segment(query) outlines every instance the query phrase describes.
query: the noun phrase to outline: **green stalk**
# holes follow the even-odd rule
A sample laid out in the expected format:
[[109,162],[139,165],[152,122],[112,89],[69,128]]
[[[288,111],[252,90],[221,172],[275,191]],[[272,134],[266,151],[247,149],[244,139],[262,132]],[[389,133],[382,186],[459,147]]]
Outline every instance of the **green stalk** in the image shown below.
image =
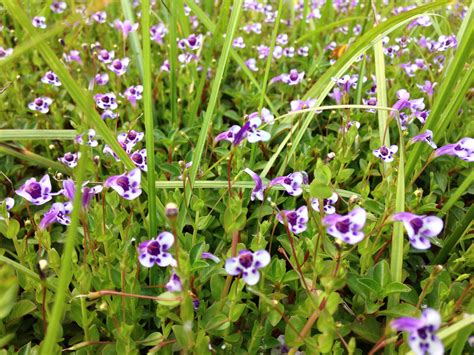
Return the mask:
[[[42,281],[41,280],[38,274],[32,271],[19,263],[16,262],[2,255],[0,255],[0,262],[7,264],[14,268],[16,271],[21,273],[38,283],[38,286],[40,286]],[[52,291],[56,291],[56,285],[49,282],[46,283],[46,284],[48,288]]]
[[[376,92],[377,98],[377,105],[386,107],[388,106],[387,101],[386,83],[385,70],[385,65],[382,41],[378,41],[374,46],[375,71],[376,73],[376,82],[377,88]],[[388,117],[388,112],[385,110],[377,110],[378,117],[378,121],[379,135],[381,145],[388,147],[390,146],[390,138],[388,129],[387,125]],[[384,164],[385,169],[387,168],[387,164]]]
[[170,63],[170,96],[171,118],[171,124],[177,124],[177,129],[179,129],[179,123],[177,117],[177,45],[176,41],[177,35],[177,5],[175,1],[171,0],[170,3],[170,24],[169,28],[170,48],[169,65]]
[[[81,203],[82,197],[82,192],[81,188],[76,188],[73,204],[73,210],[71,216],[71,223],[68,228],[65,243],[64,249],[61,260],[61,267],[51,316],[48,322],[48,328],[46,333],[44,342],[39,353],[43,355],[48,355],[56,353],[55,347],[59,330],[66,305],[66,295],[68,292],[68,288],[72,278],[72,257],[75,246],[76,237],[79,226],[79,219],[82,207]],[[76,178],[76,187],[81,187],[85,177],[87,157],[87,145],[81,146],[81,159],[79,159]]]
[[148,203],[149,233],[149,239],[154,238],[157,230],[157,218],[155,193],[155,165],[154,142],[154,124],[152,100],[152,83],[151,56],[151,51],[149,31],[150,25],[150,0],[142,0],[141,22],[143,47],[143,96],[144,110],[145,132],[147,159],[147,171],[148,195],[151,197],[147,199]]
[[[194,186],[197,174],[201,161],[208,132],[217,102],[218,97],[226,66],[228,62],[230,50],[233,38],[237,28],[242,6],[242,0],[234,0],[233,5],[233,9],[227,30],[221,56],[220,56],[216,73],[216,76],[213,82],[208,106],[202,123],[200,132],[193,156],[193,163],[190,170],[189,177],[189,182],[186,186],[186,198],[185,205],[188,206],[191,198],[191,190],[190,186]],[[185,216],[181,213],[179,226],[182,226]]]
[[5,129],[0,131],[0,141],[10,141],[33,140],[73,140],[79,132],[71,129],[63,130],[32,129]]
[[[466,14],[460,29],[456,37],[458,41],[458,47],[454,56],[447,68],[445,72],[445,76],[440,80],[441,83],[434,99],[432,109],[425,124],[425,128],[433,131],[434,141],[437,141],[444,133],[445,129],[453,118],[454,115],[447,116],[443,114],[446,108],[453,99],[456,83],[465,76],[464,69],[465,64],[470,62],[470,58],[472,51],[472,44],[474,41],[474,25],[472,27],[474,7],[474,1],[470,6],[467,14]],[[414,171],[416,165],[420,160],[425,148],[424,144],[417,144],[410,153],[407,161],[406,170],[406,177],[410,177]],[[452,108],[450,112],[454,112]]]
[[[144,80],[144,74],[143,57],[141,49],[140,43],[137,32],[129,33],[128,38],[135,56],[141,79]],[[121,0],[121,4],[125,19],[129,20],[131,23],[135,23],[134,15],[133,12],[132,7],[129,0]],[[149,37],[149,33],[147,33],[145,37]]]
[[443,206],[441,210],[442,215],[443,214],[447,213],[449,209],[453,206],[456,201],[458,201],[461,196],[471,187],[473,182],[474,182],[474,168],[470,173],[457,189],[451,194],[448,200]]

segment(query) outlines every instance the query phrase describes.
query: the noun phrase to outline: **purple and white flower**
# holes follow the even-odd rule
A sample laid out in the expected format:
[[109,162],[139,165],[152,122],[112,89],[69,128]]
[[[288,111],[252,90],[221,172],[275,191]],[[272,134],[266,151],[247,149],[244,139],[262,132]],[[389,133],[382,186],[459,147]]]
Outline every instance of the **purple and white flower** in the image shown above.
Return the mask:
[[233,48],[245,48],[245,46],[246,46],[243,38],[242,37],[238,37],[233,40],[233,45],[232,43]]
[[424,250],[430,248],[431,244],[429,239],[435,237],[440,234],[443,228],[443,222],[441,218],[435,216],[419,215],[407,212],[401,212],[392,216],[393,220],[403,222],[405,228],[408,234],[410,243],[414,248]]
[[121,76],[126,73],[127,69],[128,66],[130,61],[129,58],[126,57],[122,59],[117,59],[113,60],[111,64],[107,67],[118,76]]
[[182,283],[180,277],[173,271],[168,282],[166,283],[165,287],[168,292],[181,292],[182,290]]
[[468,162],[474,162],[474,138],[466,137],[453,144],[449,144],[439,148],[435,151],[435,155],[438,156],[447,155],[456,156],[461,159]]
[[140,195],[142,191],[140,187],[141,177],[141,172],[139,168],[135,168],[129,172],[121,175],[112,176],[107,179],[104,184],[104,187],[110,187],[116,191],[119,195],[128,200],[132,200],[136,198]]
[[35,205],[41,205],[51,200],[53,195],[51,183],[49,175],[45,174],[40,181],[36,181],[36,178],[31,178],[26,181],[19,189],[14,192],[18,195],[24,198],[28,201]]
[[61,83],[58,77],[54,72],[50,71],[48,71],[41,79],[41,80],[43,83],[55,86],[61,86]]
[[248,168],[247,168],[243,170],[251,176],[255,183],[255,186],[252,191],[251,196],[251,201],[253,201],[257,198],[258,200],[263,201],[264,199],[264,192],[267,186],[263,184],[262,180],[259,175],[254,172]]
[[77,50],[70,50],[69,53],[64,53],[63,56],[64,60],[68,63],[72,63],[74,61],[78,63],[78,64],[82,64],[82,60],[80,56],[80,52]]
[[199,49],[202,45],[203,40],[203,36],[204,35],[200,34],[196,36],[195,34],[190,34],[187,38],[180,40],[178,44],[182,50],[186,48],[186,45],[191,50],[195,50]]
[[99,61],[105,64],[111,63],[115,57],[115,52],[113,51],[107,51],[106,49],[102,49],[97,53],[97,57]]
[[286,176],[282,176],[271,180],[269,184],[269,188],[276,185],[282,185],[289,195],[294,196],[298,196],[302,194],[303,190],[301,186],[304,184],[304,177],[305,175],[301,172],[296,172]]
[[45,213],[42,219],[39,224],[39,228],[42,230],[46,229],[50,225],[56,222],[64,225],[68,225],[72,222],[69,216],[72,211],[72,207],[73,207],[71,202],[67,202],[65,203],[53,203],[52,207]]
[[434,149],[438,148],[437,147],[437,146],[432,140],[433,136],[433,132],[430,130],[426,130],[426,131],[413,137],[411,140],[411,142],[418,142],[420,141],[425,142],[429,145]]
[[252,71],[256,72],[258,71],[257,62],[255,58],[250,58],[244,62],[248,69],[250,69]]
[[309,47],[307,46],[302,46],[304,47],[299,47],[297,51],[297,53],[299,56],[306,57],[309,55]]
[[[314,99],[309,99],[307,100],[293,100],[290,102],[290,106],[291,108],[290,112],[293,112],[302,110],[309,109],[315,106],[316,102],[316,100]],[[317,113],[321,112],[322,111],[317,111]]]
[[[333,214],[337,211],[333,205],[338,201],[338,196],[336,193],[332,193],[331,197],[327,198],[328,199],[323,199],[323,210],[325,214]],[[318,212],[320,212],[320,208],[319,199],[315,198],[311,198],[311,205],[314,210]]]
[[109,80],[109,76],[107,73],[101,74],[99,73],[98,75],[97,73],[94,79],[94,83],[100,86],[103,86],[107,84]]
[[132,153],[130,156],[131,159],[137,167],[146,172],[147,172],[147,158],[146,149],[141,149],[143,150],[138,150]]
[[279,34],[276,39],[276,43],[283,46],[284,45],[288,44],[288,35],[284,33],[283,34]]
[[388,163],[393,161],[394,159],[393,155],[397,153],[398,149],[398,146],[394,145],[393,145],[389,147],[383,146],[373,151],[373,155],[381,159],[385,162]]
[[142,85],[137,85],[135,86],[131,86],[127,88],[123,95],[135,108],[137,101],[142,99],[143,87]]
[[168,31],[167,27],[162,23],[160,23],[160,24],[152,26],[150,29],[150,37],[154,42],[159,44],[163,44],[163,40],[166,35]]
[[174,237],[172,233],[166,231],[159,234],[156,238],[151,240],[145,241],[139,244],[138,248],[139,260],[140,264],[146,267],[150,268],[156,265],[161,267],[165,267],[170,265],[174,267],[177,265],[176,261],[168,251],[174,243]]
[[225,265],[225,269],[228,274],[233,276],[242,275],[243,280],[246,284],[251,286],[257,284],[260,278],[260,272],[257,270],[266,266],[270,263],[271,257],[269,253],[265,250],[260,250],[253,253],[248,250],[243,250],[239,252],[238,256],[227,259]]
[[44,114],[49,112],[49,108],[53,101],[51,98],[47,97],[39,97],[35,99],[34,100],[34,101],[29,103],[28,106],[29,109],[34,111],[38,111]]
[[219,258],[213,254],[209,252],[202,252],[201,257],[203,259],[209,259],[215,262],[215,263],[219,263],[220,262],[220,258]]
[[143,139],[144,135],[144,132],[138,132],[134,130],[129,130],[128,132],[120,133],[117,137],[118,142],[123,146],[125,146],[125,151],[127,151],[127,153],[130,153],[134,146]]
[[101,113],[101,117],[103,120],[110,119],[114,119],[118,117],[118,114],[115,113],[111,110],[105,110]]
[[435,334],[436,330],[441,326],[441,319],[440,315],[435,309],[427,308],[422,313],[421,318],[404,317],[396,319],[391,322],[391,327],[397,331],[405,331],[409,333],[408,343],[410,347],[415,355],[424,355],[428,354],[433,355],[440,355],[444,354],[444,347],[442,342]]
[[59,157],[58,160],[59,161],[70,168],[72,168],[76,167],[78,163],[78,159],[80,158],[80,152],[76,153],[67,152],[63,157]]
[[60,1],[55,1],[57,0],[53,1],[50,7],[53,12],[54,13],[59,14],[63,13],[67,6],[66,2]]
[[39,28],[43,29],[47,28],[46,21],[45,17],[41,16],[37,16],[32,19],[32,24],[35,28]]
[[295,234],[299,234],[303,232],[307,229],[307,223],[309,219],[307,206],[302,206],[295,210],[283,210],[277,214],[277,218],[281,224],[285,224],[284,218],[283,218],[282,214],[284,214],[286,220],[289,228],[291,232]]
[[[94,139],[96,135],[96,133],[94,129],[89,129],[87,133],[87,139],[88,139],[86,144],[91,147],[97,147],[98,145],[98,141]],[[76,143],[81,145],[84,144],[83,134],[80,134],[76,136],[74,140],[75,142]]]
[[270,140],[271,136],[268,132],[257,129],[262,123],[262,119],[255,115],[251,117],[249,115],[247,122],[245,122],[241,129],[237,133],[233,142],[233,145],[237,145],[241,143],[246,137],[249,143],[255,143],[260,141],[264,142]]
[[11,48],[6,48],[0,47],[0,60],[2,60],[11,55],[13,51],[13,49]]
[[[372,106],[376,106],[377,105],[377,101],[376,97],[369,97],[368,99],[364,99],[363,97],[362,101],[364,105]],[[371,113],[375,113],[377,111],[374,109],[366,109],[366,111]]]
[[223,132],[219,134],[215,137],[215,142],[220,142],[218,141],[226,140],[232,143],[234,143],[235,137],[237,133],[241,130],[241,127],[237,125],[234,125],[230,127],[229,130]]
[[114,25],[117,30],[121,31],[124,38],[127,38],[129,33],[135,32],[138,28],[138,23],[133,24],[128,20],[123,21],[123,22],[118,19],[114,20]]
[[[10,197],[6,197],[5,200],[0,202],[0,205],[5,204],[6,211],[6,217],[9,218],[10,216],[9,211],[13,208],[15,203],[14,199]],[[0,220],[4,220],[5,219],[0,213]]]
[[269,125],[272,125],[274,122],[274,117],[271,113],[267,108],[262,108],[261,113],[261,115],[259,115],[258,111],[252,113],[248,115],[248,119],[250,120],[254,120],[255,118],[259,118]]
[[101,24],[106,22],[107,18],[107,13],[104,11],[98,11],[92,15],[92,19],[98,23],[100,23]]
[[[82,184],[81,192],[82,194],[82,204],[83,208],[87,209],[94,195],[101,193],[103,189],[103,185],[96,185],[91,188],[88,187],[88,180]],[[61,191],[68,200],[73,201],[76,191],[76,186],[73,180],[67,179],[63,181],[63,188]]]
[[366,212],[363,208],[357,207],[346,215],[332,214],[327,216],[323,219],[323,223],[327,226],[327,232],[332,236],[340,240],[349,244],[355,244],[363,240],[365,236],[362,230],[366,221]]
[[118,105],[116,101],[116,97],[114,93],[106,93],[104,94],[96,94],[94,97],[97,107],[98,107],[105,110],[108,109],[114,110],[117,109]]
[[281,80],[282,82],[291,86],[296,85],[302,82],[305,75],[305,71],[299,72],[295,69],[291,69],[289,74],[282,74],[281,76]]

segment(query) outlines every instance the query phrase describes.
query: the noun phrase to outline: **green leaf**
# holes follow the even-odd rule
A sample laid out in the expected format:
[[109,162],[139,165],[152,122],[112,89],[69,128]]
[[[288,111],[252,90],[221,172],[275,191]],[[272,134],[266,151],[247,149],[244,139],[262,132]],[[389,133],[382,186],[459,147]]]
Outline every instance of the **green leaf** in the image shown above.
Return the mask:
[[374,280],[370,278],[359,278],[358,277],[357,282],[369,292],[373,293],[373,294],[377,295],[381,292],[381,288],[378,283]]
[[17,302],[16,303],[13,308],[6,321],[10,321],[18,319],[23,317],[28,314],[32,313],[37,308],[35,304],[31,301],[26,299],[24,299]]
[[392,282],[389,284],[384,288],[383,289],[383,295],[386,296],[391,294],[400,293],[404,293],[412,291],[410,290],[412,289],[408,286],[402,283],[398,282]]
[[303,341],[299,339],[299,334],[303,328],[306,323],[306,319],[301,316],[297,315],[298,316],[292,316],[289,321],[289,323],[293,326],[291,327],[287,325],[289,324],[286,325],[285,332],[285,340],[286,344],[292,347],[297,347],[303,344]]
[[389,265],[387,261],[386,260],[382,260],[375,265],[374,270],[374,279],[379,285],[382,290],[383,290],[386,285],[389,284],[390,280],[390,274]]
[[385,315],[390,318],[407,317],[417,317],[420,315],[420,311],[414,306],[409,304],[403,303],[402,304],[398,304],[386,310],[380,311],[379,314],[384,315]]
[[323,199],[331,197],[333,191],[332,188],[326,185],[319,184],[315,179],[310,185],[310,193],[312,197],[320,199]]
[[17,276],[14,271],[10,266],[6,265],[0,265],[0,319],[2,319],[9,315],[16,302],[18,290],[19,289]]
[[176,293],[169,292],[165,292],[159,295],[160,299],[158,300],[157,301],[158,304],[163,305],[169,307],[174,307],[180,304],[180,301],[175,299],[178,297]]

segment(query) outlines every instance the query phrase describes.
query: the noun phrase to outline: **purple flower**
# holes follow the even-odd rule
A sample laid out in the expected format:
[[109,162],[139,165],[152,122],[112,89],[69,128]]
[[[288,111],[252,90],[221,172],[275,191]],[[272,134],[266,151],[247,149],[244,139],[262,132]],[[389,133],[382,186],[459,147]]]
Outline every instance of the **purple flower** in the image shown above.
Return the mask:
[[264,185],[260,176],[248,168],[247,168],[243,170],[251,176],[255,183],[255,186],[252,191],[251,196],[251,201],[254,201],[256,197],[258,200],[263,201],[264,199],[264,192],[266,188],[266,185]]
[[393,220],[403,222],[405,228],[408,234],[410,243],[414,248],[424,250],[430,248],[431,244],[429,239],[437,236],[443,230],[443,221],[439,217],[423,215],[418,215],[406,212],[401,212],[393,215]]
[[11,48],[4,49],[3,47],[0,47],[0,60],[2,60],[11,55],[13,51],[13,49]]
[[400,48],[398,45],[393,45],[395,46],[392,46],[384,48],[384,54],[388,56],[389,58],[393,58],[398,52]]
[[67,8],[67,4],[66,3],[61,1],[55,1],[57,0],[53,1],[50,7],[53,12],[57,14],[59,14],[63,13],[66,8]]
[[387,163],[391,162],[394,160],[393,155],[398,151],[398,147],[395,145],[393,145],[389,147],[383,146],[373,151],[373,155],[374,155],[382,160]]
[[202,45],[203,37],[202,33],[196,36],[195,34],[190,34],[187,39],[182,39],[179,44],[180,44],[182,49],[186,49],[186,45],[191,50],[196,50],[200,48]]
[[142,132],[138,132],[134,130],[130,130],[130,131],[124,133],[120,133],[117,137],[118,141],[121,145],[126,147],[125,150],[129,153],[130,153],[134,146],[143,139],[144,135],[144,133]]
[[[10,197],[6,197],[5,200],[0,202],[0,205],[5,204],[6,211],[6,217],[9,218],[10,216],[11,215],[7,212],[9,211],[13,208],[15,203],[14,199]],[[0,216],[0,220],[4,220],[5,219],[1,214]]]
[[271,113],[267,108],[262,108],[261,113],[261,115],[259,115],[258,111],[252,113],[248,115],[248,119],[251,120],[255,120],[253,119],[258,118],[262,120],[266,123],[270,125],[272,125],[274,122],[274,117]]
[[288,44],[288,35],[286,34],[279,34],[276,39],[276,43],[278,43],[280,45],[284,45]]
[[118,117],[118,115],[111,110],[106,110],[102,112],[101,117],[103,120],[108,119],[114,119]]
[[[291,108],[290,112],[293,112],[311,108],[315,106],[316,102],[316,100],[314,99],[310,99],[306,100],[293,100],[290,102],[290,106]],[[318,113],[322,111],[317,111],[317,113]]]
[[402,317],[392,321],[390,326],[397,331],[405,331],[409,333],[408,343],[413,352],[417,355],[423,355],[427,354],[436,355],[440,355],[444,354],[444,346],[440,339],[435,335],[435,331],[440,327],[441,321],[440,315],[435,309],[427,308],[422,313],[421,318]]
[[117,30],[121,31],[124,38],[127,38],[129,33],[135,32],[138,28],[138,23],[134,24],[132,23],[128,20],[123,21],[123,22],[118,19],[114,20],[114,25]]
[[[96,135],[96,133],[94,129],[89,129],[87,133],[87,136],[88,140],[86,144],[91,147],[97,147],[98,145],[98,141],[94,139]],[[84,134],[80,134],[76,136],[74,140],[76,143],[81,145],[84,144],[83,135]]]
[[455,156],[459,157],[459,158],[468,162],[474,162],[474,139],[472,138],[466,137],[457,142],[453,144],[449,144],[437,149],[435,152],[436,156],[448,155]]
[[[376,97],[369,97],[367,100],[363,98],[362,101],[364,105],[375,106],[377,105],[377,101]],[[374,109],[367,109],[366,111],[371,113],[375,113],[377,111]]]
[[270,187],[277,185],[283,186],[287,193],[293,196],[298,196],[302,194],[303,190],[301,186],[304,182],[304,174],[301,172],[297,172],[284,176],[278,177],[270,181],[269,186]]
[[414,136],[411,140],[412,142],[416,142],[423,141],[430,145],[434,150],[435,148],[436,150],[437,146],[432,140],[433,136],[433,134],[431,130],[426,130],[426,131],[418,135]]
[[283,213],[288,224],[289,229],[292,233],[297,234],[304,232],[307,228],[307,223],[309,219],[308,216],[308,210],[306,206],[302,206],[295,210],[284,210],[277,214],[277,218],[281,224],[285,224],[282,214]]
[[182,290],[182,285],[180,277],[173,271],[169,280],[166,284],[165,286],[167,291],[170,292],[181,292]]
[[78,160],[80,157],[80,152],[76,153],[67,152],[63,157],[59,157],[58,160],[59,161],[64,164],[70,168],[74,168],[78,164]]
[[300,72],[299,72],[295,69],[291,69],[289,74],[282,74],[281,76],[281,80],[282,82],[291,86],[301,83],[304,77],[305,73],[304,71]]
[[141,176],[141,172],[139,168],[136,168],[125,174],[110,177],[105,181],[104,186],[106,187],[110,187],[120,194],[119,195],[128,200],[132,200],[136,198],[140,195],[142,191],[140,187]]
[[162,23],[160,23],[160,24],[152,26],[150,29],[150,39],[159,44],[163,44],[163,40],[168,31],[167,27]]
[[132,153],[130,156],[131,159],[137,167],[146,172],[147,172],[147,158],[146,149],[141,149],[143,150],[138,150]]
[[435,42],[434,46],[434,50],[440,52],[446,51],[448,49],[457,47],[457,40],[454,34],[450,36],[441,35],[438,40],[438,42]]
[[121,76],[126,73],[128,65],[129,65],[129,58],[126,57],[122,59],[116,59],[112,61],[112,63],[107,67],[118,76]]
[[228,274],[233,276],[242,275],[243,280],[246,284],[251,286],[257,284],[260,278],[260,272],[257,270],[266,266],[270,263],[271,257],[269,253],[265,250],[260,250],[253,253],[248,250],[243,250],[239,252],[238,256],[227,259],[225,265],[225,269]]
[[73,61],[78,62],[76,63],[82,64],[82,60],[80,56],[80,52],[77,50],[72,50],[68,53],[70,54],[64,53],[63,57],[64,59],[67,63],[71,63]]
[[123,95],[135,108],[137,100],[141,100],[143,91],[143,86],[141,85],[137,85],[135,86],[131,86],[127,88]]
[[107,18],[107,13],[104,11],[98,11],[92,15],[92,19],[98,23],[105,23]]
[[258,58],[260,59],[264,59],[269,56],[270,52],[270,48],[264,45],[260,45],[256,48],[258,53]]
[[47,27],[46,22],[46,21],[45,17],[41,16],[37,16],[33,18],[32,23],[32,24],[35,28],[39,28],[44,29]]
[[38,183],[35,178],[31,178],[26,181],[19,189],[15,191],[17,195],[21,196],[30,202],[35,205],[41,205],[51,200],[52,198],[52,188],[50,179],[49,175],[45,174]]
[[252,32],[256,34],[261,34],[262,26],[262,24],[260,23],[252,23],[254,24],[249,24],[243,27],[242,26],[242,30],[246,32],[246,33],[250,33]]
[[72,203],[67,202],[65,203],[53,203],[52,207],[45,213],[42,219],[39,224],[39,228],[42,230],[46,229],[50,225],[56,222],[65,225],[70,225],[71,221],[69,216],[72,211]]
[[417,86],[419,89],[430,97],[432,97],[434,92],[434,88],[437,84],[436,82],[432,83],[430,81],[426,80],[424,85],[417,84]]
[[[101,193],[103,189],[103,185],[96,185],[91,188],[87,187],[88,183],[87,181],[83,183],[81,190],[82,194],[81,196],[82,198],[82,204],[83,208],[87,209],[94,195]],[[63,188],[61,191],[68,200],[73,201],[75,195],[76,189],[74,181],[70,179],[63,180]]]
[[115,56],[115,52],[114,51],[110,51],[110,52],[105,49],[101,49],[97,54],[97,57],[99,61],[105,64],[111,63]]
[[104,94],[96,94],[94,97],[97,107],[98,107],[105,110],[105,109],[109,109],[113,110],[117,109],[118,105],[116,101],[116,97],[114,93],[108,93]]
[[255,143],[259,141],[263,141],[264,142],[270,140],[271,136],[268,132],[257,129],[262,123],[262,121],[260,117],[253,115],[251,118],[249,115],[247,122],[245,122],[241,129],[237,133],[234,140],[233,145],[237,145],[241,143],[246,137],[249,143]]
[[183,53],[178,56],[178,61],[183,64],[188,64],[192,62],[193,60],[197,61],[198,59],[198,58],[195,54],[189,53]]
[[304,47],[300,47],[297,49],[297,53],[299,56],[306,57],[309,55],[309,47],[307,46],[302,46]]
[[[343,77],[336,80],[336,83],[343,93],[348,93],[352,87],[354,90],[357,86],[358,81],[360,77],[356,74],[353,75],[344,75]],[[363,82],[367,80],[366,79],[365,76]]]
[[349,244],[355,244],[363,240],[365,236],[362,230],[366,221],[366,212],[363,208],[357,207],[346,215],[332,214],[327,216],[323,219],[323,223],[327,226],[327,232],[332,236]]
[[54,72],[50,71],[48,71],[41,79],[41,80],[43,83],[55,86],[61,86],[61,83],[58,77]]
[[[336,193],[332,193],[331,197],[327,198],[328,199],[323,199],[323,211],[327,214],[333,214],[337,211],[333,205],[337,202],[338,198],[338,196]],[[319,199],[315,198],[311,198],[311,203],[312,207],[315,211],[320,212],[320,208]]]
[[258,70],[258,68],[256,64],[257,63],[255,58],[251,58],[246,61],[245,60],[245,65],[252,71],[257,72]]
[[51,98],[47,97],[37,97],[39,98],[33,99],[35,100],[27,105],[29,109],[34,111],[38,111],[45,114],[49,112],[49,108],[53,101]]
[[219,258],[213,254],[209,252],[202,252],[201,257],[203,259],[209,259],[215,262],[215,263],[219,263],[220,262],[220,258]]
[[238,37],[233,40],[233,45],[232,43],[233,48],[245,48],[245,43],[242,37]]
[[330,97],[335,101],[338,105],[342,103],[342,100],[343,94],[340,89],[336,87],[331,94],[327,95]]
[[234,142],[236,134],[241,130],[241,127],[237,125],[234,125],[230,127],[229,130],[223,132],[219,134],[215,137],[215,142],[218,142],[222,140],[226,140],[232,143]]
[[155,264],[161,267],[172,266],[176,266],[176,262],[170,253],[167,252],[174,243],[174,237],[172,233],[166,231],[161,233],[154,239],[142,242],[138,247],[139,261],[144,267],[152,268]]
[[107,84],[109,80],[109,76],[107,73],[101,74],[100,73],[95,75],[94,81],[97,85],[102,86],[103,86]]

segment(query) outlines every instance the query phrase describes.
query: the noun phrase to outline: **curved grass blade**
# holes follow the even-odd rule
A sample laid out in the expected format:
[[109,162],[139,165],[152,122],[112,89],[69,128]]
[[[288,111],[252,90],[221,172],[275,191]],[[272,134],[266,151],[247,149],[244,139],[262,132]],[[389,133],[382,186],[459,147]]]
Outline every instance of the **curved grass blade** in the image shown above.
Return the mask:
[[7,129],[5,130],[0,130],[0,141],[11,141],[34,140],[73,140],[77,136],[78,132],[74,130],[58,130],[36,129]]

